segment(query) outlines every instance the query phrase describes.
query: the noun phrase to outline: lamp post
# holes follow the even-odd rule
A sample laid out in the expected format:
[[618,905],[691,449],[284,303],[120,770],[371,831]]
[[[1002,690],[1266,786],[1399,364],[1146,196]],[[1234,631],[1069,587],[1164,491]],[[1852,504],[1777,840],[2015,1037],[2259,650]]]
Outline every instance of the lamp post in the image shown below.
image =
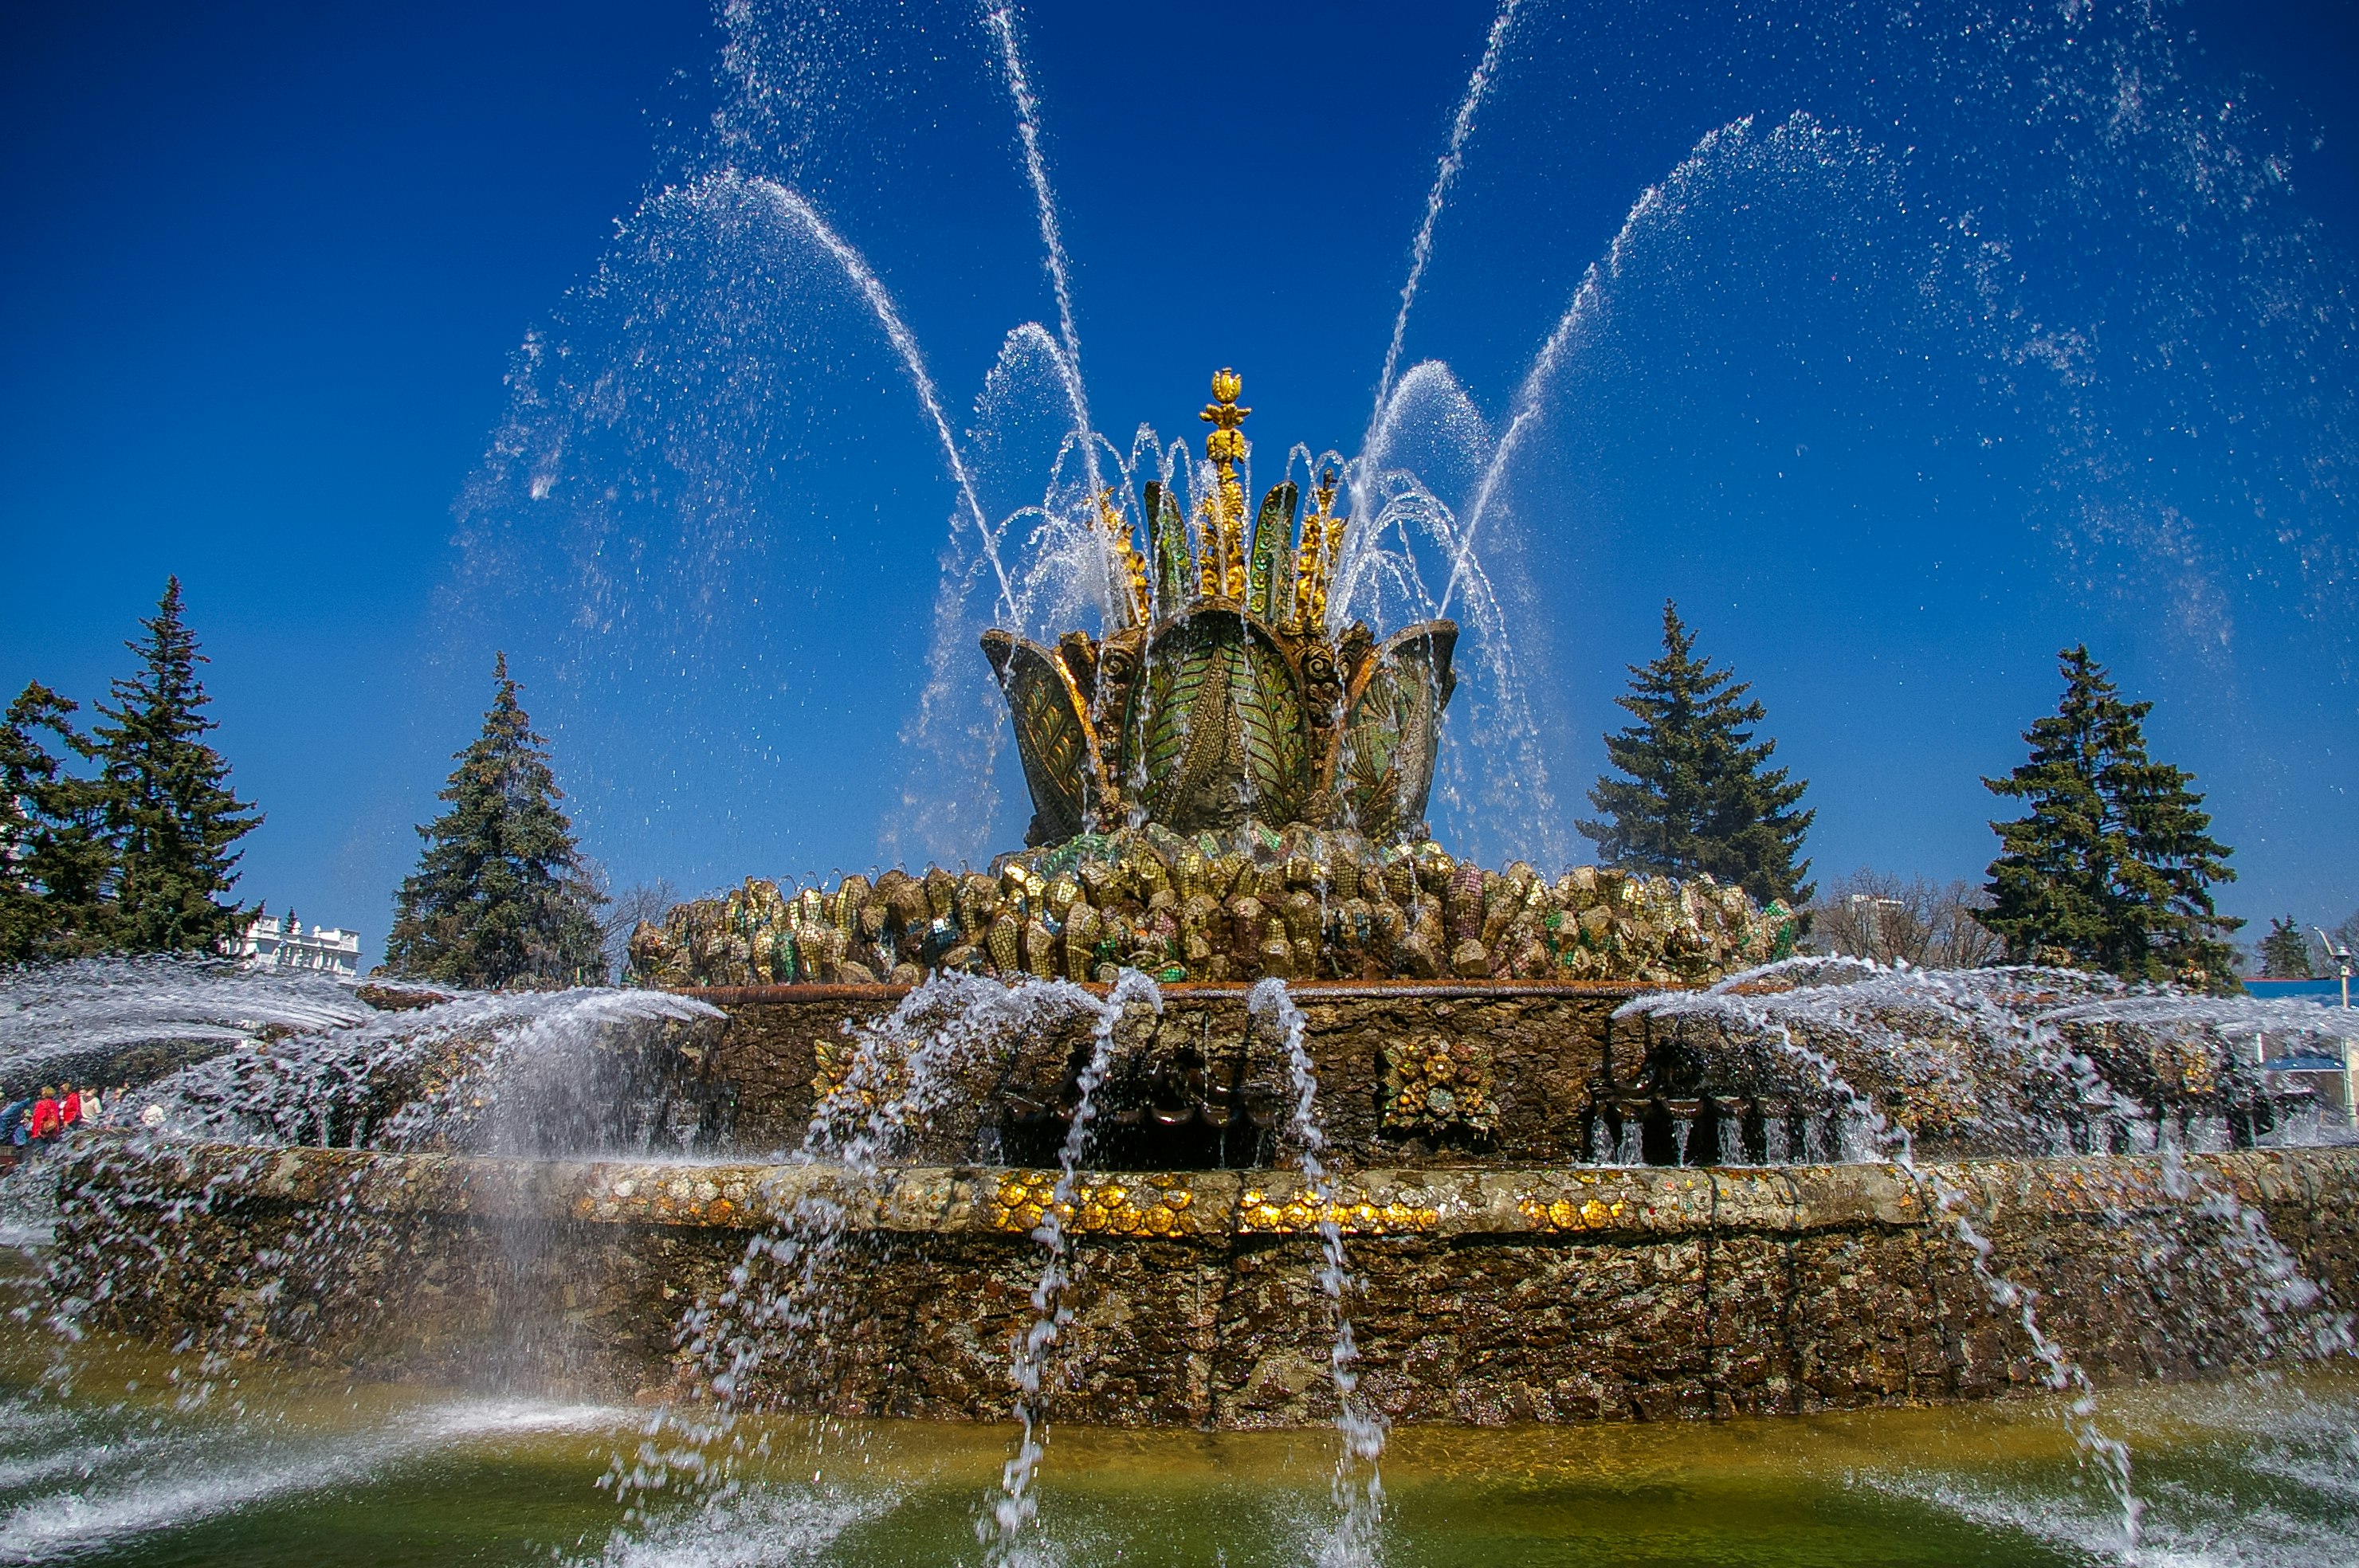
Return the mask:
[[2347,1010],[2351,1007],[2350,984],[2353,975],[2353,951],[2348,947],[2338,944],[2335,939],[2322,929],[2313,926],[2314,930],[2320,937],[2327,954],[2338,965],[2341,980],[2341,1006]]
[[[2353,969],[2353,952],[2348,946],[2340,944],[2321,928],[2314,927],[2329,957],[2334,960],[2340,971],[2342,1007],[2347,1011],[2351,1004],[2350,996]],[[2359,1102],[2354,1099],[2354,1079],[2359,1077],[2354,1069],[2353,1043],[2346,1038],[2343,1046],[2345,1063],[2344,1111],[2347,1121],[2359,1125]]]

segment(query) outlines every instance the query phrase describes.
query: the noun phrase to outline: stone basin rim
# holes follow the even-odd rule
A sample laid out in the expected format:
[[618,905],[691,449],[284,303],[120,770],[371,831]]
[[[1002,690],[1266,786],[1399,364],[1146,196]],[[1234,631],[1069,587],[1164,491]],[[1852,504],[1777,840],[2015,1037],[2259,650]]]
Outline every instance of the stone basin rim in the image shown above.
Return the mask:
[[[1286,981],[1288,995],[1299,1006],[1328,1001],[1578,998],[1633,998],[1669,991],[1702,990],[1716,982],[1610,980],[1566,981],[1382,979],[1366,981]],[[909,984],[873,983],[806,983],[661,988],[664,992],[723,1004],[799,1001],[899,1001],[919,988]],[[1157,982],[1165,998],[1245,996],[1261,981],[1189,981]],[[1106,982],[1054,980],[1103,998],[1115,989]],[[1737,995],[1770,994],[1784,988],[1767,984],[1747,984],[1730,988]]]
[[[1093,1243],[1169,1241],[1219,1245],[1311,1233],[1323,1217],[1354,1236],[1445,1239],[1745,1231],[1787,1233],[1862,1227],[1922,1227],[1943,1218],[1931,1194],[1944,1183],[1978,1216],[2004,1207],[2089,1216],[2186,1207],[2168,1192],[2161,1155],[1976,1157],[1907,1167],[1880,1163],[1733,1167],[1465,1166],[1354,1169],[1332,1178],[1333,1201],[1321,1213],[1299,1169],[1077,1172],[1080,1221],[1067,1226]],[[853,1230],[990,1234],[1027,1242],[1057,1171],[1026,1166],[908,1165],[847,1181],[847,1167],[822,1160],[679,1163],[610,1158],[555,1159],[158,1141],[136,1167],[154,1190],[299,1206],[336,1204],[372,1213],[447,1216],[475,1220],[747,1230],[771,1227],[801,1198],[823,1193],[844,1204]],[[2187,1154],[2180,1159],[2244,1197],[2342,1207],[2359,1188],[2359,1146]],[[78,1181],[108,1183],[125,1140],[90,1138],[61,1170],[61,1193]]]

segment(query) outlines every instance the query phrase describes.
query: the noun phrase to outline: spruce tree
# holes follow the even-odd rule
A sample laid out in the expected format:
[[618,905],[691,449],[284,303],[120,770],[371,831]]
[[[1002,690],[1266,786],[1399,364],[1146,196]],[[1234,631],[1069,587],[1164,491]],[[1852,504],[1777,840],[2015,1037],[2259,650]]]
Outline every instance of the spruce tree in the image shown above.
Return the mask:
[[1796,809],[1808,782],[1789,781],[1788,769],[1767,766],[1777,742],[1754,737],[1767,712],[1759,702],[1744,700],[1751,687],[1694,654],[1695,639],[1668,600],[1663,610],[1663,654],[1646,666],[1630,666],[1631,691],[1617,700],[1638,722],[1604,739],[1610,762],[1630,778],[1602,776],[1588,795],[1603,817],[1575,824],[1615,866],[1683,878],[1701,873],[1740,885],[1758,902],[1782,900],[1793,907],[1809,901],[1815,889],[1802,881],[1810,863],[1795,859],[1815,812]]
[[2259,950],[2263,976],[2274,979],[2312,979],[2309,941],[2292,916],[2280,919],[2272,919],[2268,932],[2260,944]]
[[456,757],[458,766],[438,796],[450,809],[418,831],[425,843],[418,869],[398,890],[385,965],[393,973],[473,988],[595,983],[604,975],[596,891],[563,812],[545,740],[533,731],[502,653],[495,665],[495,696],[480,736]]
[[2059,654],[2066,686],[2055,715],[2038,719],[2025,735],[2032,752],[2007,778],[1983,781],[1995,794],[2027,802],[2029,813],[2018,820],[1991,823],[2003,849],[1988,871],[1991,907],[1977,917],[2006,943],[2010,958],[2060,961],[2134,979],[2176,979],[2213,988],[2233,986],[2234,952],[2223,938],[2243,923],[2217,915],[2210,892],[2212,883],[2234,880],[2230,849],[2210,837],[2211,821],[2187,772],[2148,758],[2141,727],[2153,704],[2125,701],[2083,644]]
[[141,622],[147,636],[125,644],[142,662],[136,676],[110,683],[114,707],[102,703],[95,730],[105,793],[105,820],[118,860],[112,934],[116,946],[136,953],[212,949],[238,932],[244,915],[234,903],[222,902],[236,881],[236,842],[263,820],[229,788],[229,765],[203,738],[217,726],[202,712],[210,701],[195,672],[204,658],[182,619],[181,589],[176,576],[168,579],[156,615]]
[[[114,849],[105,831],[103,782],[68,772],[67,759],[93,762],[97,749],[71,723],[77,705],[36,682],[29,684],[11,705],[0,728],[0,964],[99,952],[110,943]],[[41,736],[44,731],[59,749],[54,755]]]

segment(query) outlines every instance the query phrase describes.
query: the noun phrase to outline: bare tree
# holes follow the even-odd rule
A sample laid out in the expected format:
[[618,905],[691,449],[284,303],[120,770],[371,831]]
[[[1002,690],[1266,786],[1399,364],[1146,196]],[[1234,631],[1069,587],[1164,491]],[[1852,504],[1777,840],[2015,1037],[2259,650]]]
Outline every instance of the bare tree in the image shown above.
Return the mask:
[[1942,885],[1922,877],[1907,879],[1864,868],[1831,883],[1811,904],[1809,946],[1821,952],[1938,968],[1973,968],[1994,961],[2001,950],[1998,939],[1974,918],[1973,911],[1986,906],[1986,896],[1978,886],[1960,879]]
[[1933,935],[1925,961],[1926,967],[1940,968],[1977,968],[1998,962],[2003,956],[2003,941],[1979,920],[1977,913],[1990,906],[1990,897],[1979,882],[1955,878],[1939,891]]
[[669,879],[661,878],[636,883],[610,895],[601,927],[602,943],[609,973],[619,985],[628,974],[628,940],[641,922],[660,922],[665,914],[680,901],[674,886]]
[[2307,937],[2311,970],[2314,975],[2333,979],[2340,974],[2340,966],[2332,950],[2336,946],[2347,951],[2359,952],[2359,912],[2354,912],[2335,926],[2324,929],[2322,941],[2318,928],[2312,926]]

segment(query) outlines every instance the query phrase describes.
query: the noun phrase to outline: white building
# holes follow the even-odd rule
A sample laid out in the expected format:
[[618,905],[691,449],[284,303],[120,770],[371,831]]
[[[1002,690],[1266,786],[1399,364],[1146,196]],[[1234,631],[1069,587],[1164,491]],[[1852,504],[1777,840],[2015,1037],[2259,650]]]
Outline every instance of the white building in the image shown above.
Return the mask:
[[250,921],[234,953],[248,968],[310,971],[346,980],[358,979],[359,937],[356,932],[332,927],[304,927],[292,914],[285,920],[265,914]]

